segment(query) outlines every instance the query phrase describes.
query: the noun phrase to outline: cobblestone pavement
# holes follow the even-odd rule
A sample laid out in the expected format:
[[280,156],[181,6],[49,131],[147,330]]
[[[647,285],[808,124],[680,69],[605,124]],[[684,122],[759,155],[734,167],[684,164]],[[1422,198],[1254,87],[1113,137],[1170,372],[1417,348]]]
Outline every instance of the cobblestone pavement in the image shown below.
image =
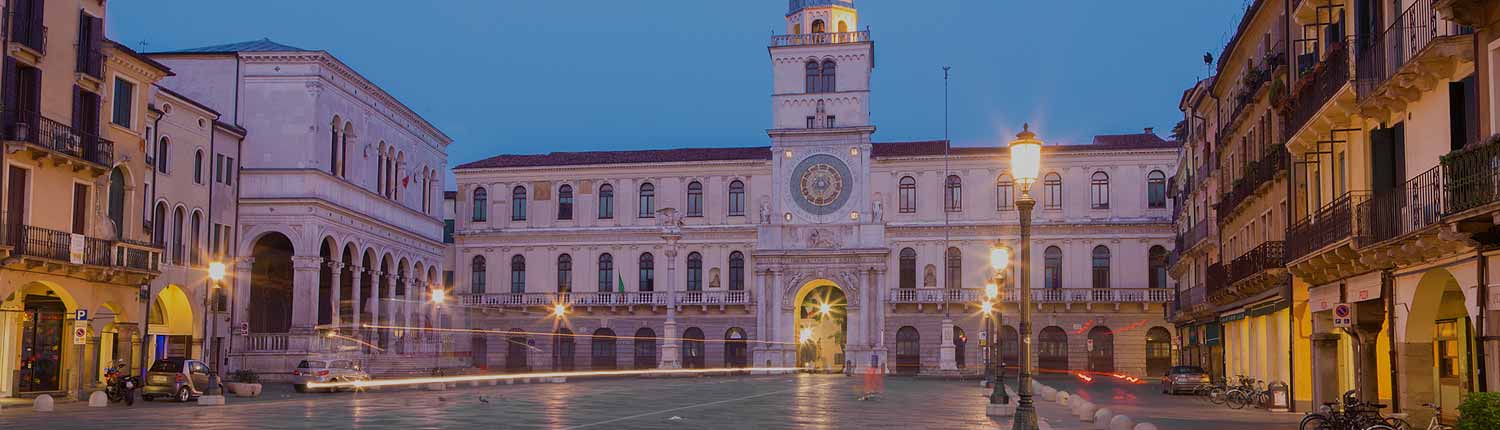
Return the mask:
[[[271,386],[259,399],[230,398],[227,406],[211,407],[165,402],[138,402],[132,407],[89,408],[80,402],[58,404],[56,412],[42,413],[11,407],[0,410],[0,428],[130,429],[135,428],[535,428],[568,429],[782,429],[880,428],[901,429],[991,429],[1009,425],[984,416],[985,397],[977,382],[897,378],[885,379],[886,394],[874,400],[859,400],[864,390],[862,378],[829,375],[785,375],[699,378],[575,380],[560,384],[526,384],[456,388],[444,391],[394,390],[358,393],[297,394],[282,386]],[[1154,420],[1163,429],[1212,428],[1216,430],[1281,428],[1255,419],[1268,416],[1262,411],[1230,413],[1186,398],[1155,400],[1147,386],[1109,387],[1102,385],[1082,390],[1092,396],[1117,396],[1141,409],[1170,411],[1175,421]],[[1083,427],[1070,417],[1058,417],[1064,409],[1048,404],[1040,410],[1059,429]],[[1225,426],[1204,421],[1186,421],[1194,416],[1222,422]]]
[[[1239,410],[1230,409],[1220,405],[1213,405],[1194,396],[1182,395],[1168,395],[1160,392],[1159,380],[1150,379],[1136,385],[1106,376],[1097,377],[1092,381],[1085,381],[1072,375],[1054,374],[1044,374],[1036,378],[1041,382],[1056,389],[1069,392],[1080,398],[1087,399],[1097,405],[1110,408],[1114,413],[1127,415],[1139,422],[1149,422],[1163,429],[1263,430],[1278,429],[1295,429],[1301,418],[1302,413],[1275,413],[1249,407]],[[1077,419],[1052,420],[1059,424],[1059,429],[1082,425]],[[1008,376],[1013,384],[1016,375],[1012,371]]]

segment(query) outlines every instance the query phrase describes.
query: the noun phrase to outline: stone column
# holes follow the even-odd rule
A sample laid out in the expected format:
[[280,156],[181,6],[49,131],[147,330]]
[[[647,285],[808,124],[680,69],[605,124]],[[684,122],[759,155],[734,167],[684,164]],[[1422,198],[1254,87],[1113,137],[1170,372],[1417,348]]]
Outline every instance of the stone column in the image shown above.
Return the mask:
[[[395,323],[404,327],[411,327],[410,320],[411,316],[409,303],[408,301],[413,295],[411,290],[412,286],[408,282],[410,277],[398,276],[394,283],[393,292],[393,298],[398,299],[393,302],[393,319]],[[408,329],[403,329],[402,334],[397,341],[402,345],[401,352],[408,353],[406,349],[408,345],[407,339],[412,337],[413,333]],[[397,298],[394,294],[398,290],[403,294]]]
[[358,339],[358,334],[362,332],[361,324],[362,310],[362,305],[361,300],[363,291],[361,286],[363,269],[356,265],[350,265],[349,267],[351,274],[351,285],[352,317],[351,321],[355,331],[355,335]]
[[317,323],[319,294],[318,290],[322,258],[317,256],[292,256],[294,272],[293,283],[294,289],[292,323],[290,332],[294,334],[312,334]]
[[945,317],[942,321],[939,354],[939,369],[945,371],[956,371],[955,348],[953,344],[954,330],[954,325],[952,319]]
[[[753,292],[756,302],[756,325],[753,339],[763,340],[770,340],[767,329],[768,325],[768,311],[772,305],[768,295],[767,280],[770,272],[757,270],[753,272]],[[761,365],[755,360],[763,360],[766,353],[765,344],[757,343],[750,343],[750,366],[755,367]]]
[[[240,325],[247,325],[251,317],[248,312],[249,306],[254,257],[241,257],[236,260],[234,264],[233,288],[230,295],[233,307],[230,312],[233,316],[230,331],[243,340],[244,336],[238,336]],[[238,363],[232,362],[234,368],[239,368]],[[235,341],[230,341],[232,349]],[[246,346],[242,344],[238,349],[242,349]],[[135,334],[139,335],[139,329]]]
[[882,269],[876,269],[873,273],[873,280],[871,284],[875,290],[874,301],[871,306],[874,310],[873,318],[874,322],[871,332],[874,337],[874,349],[871,357],[878,361],[877,370],[887,368],[888,357],[887,353],[885,319],[887,297],[885,293],[884,282],[886,271]]
[[[371,278],[372,287],[371,302],[369,303],[371,316],[370,325],[382,325],[381,314],[383,299],[383,290],[382,286],[385,275],[377,270],[371,269],[367,273]],[[380,333],[384,333],[386,329],[381,329],[377,328],[370,330],[370,337],[366,341],[381,347],[379,344]]]
[[668,247],[664,254],[667,258],[667,277],[665,285],[668,292],[667,318],[664,324],[664,331],[665,341],[662,346],[660,358],[660,367],[664,369],[673,369],[680,368],[680,334],[676,330],[675,311],[677,306],[675,291],[675,283],[676,279],[675,270],[677,252],[676,245],[676,237],[668,237]]
[[337,331],[341,326],[341,302],[342,298],[341,285],[341,280],[342,264],[335,261],[330,261],[326,263],[331,272],[331,292],[331,323]]

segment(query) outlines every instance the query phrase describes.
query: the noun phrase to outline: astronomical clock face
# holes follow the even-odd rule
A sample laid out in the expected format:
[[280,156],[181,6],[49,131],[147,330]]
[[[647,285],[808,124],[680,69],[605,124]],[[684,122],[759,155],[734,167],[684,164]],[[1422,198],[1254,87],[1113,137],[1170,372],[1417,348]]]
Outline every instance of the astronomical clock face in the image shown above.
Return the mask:
[[797,203],[803,210],[816,215],[826,215],[838,211],[847,201],[851,192],[851,178],[847,166],[836,157],[824,154],[819,154],[804,159],[795,169],[790,179],[791,192]]

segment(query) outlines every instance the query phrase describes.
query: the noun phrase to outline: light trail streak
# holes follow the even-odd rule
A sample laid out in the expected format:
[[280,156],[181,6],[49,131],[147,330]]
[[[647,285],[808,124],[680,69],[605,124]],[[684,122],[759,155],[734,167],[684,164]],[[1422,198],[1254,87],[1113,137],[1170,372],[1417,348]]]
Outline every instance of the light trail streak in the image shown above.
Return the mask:
[[589,371],[501,374],[448,376],[440,377],[423,377],[335,382],[309,382],[307,388],[363,388],[442,383],[452,383],[478,381],[492,381],[537,378],[559,378],[593,376],[669,375],[678,374],[712,374],[759,371],[768,372],[788,372],[801,370],[793,367],[778,367],[774,368],[726,368],[704,369],[654,369],[607,371]]
[[[548,336],[586,338],[598,338],[632,340],[642,339],[649,340],[657,340],[668,339],[664,337],[647,337],[612,335],[599,335],[572,333],[555,333],[505,330],[416,327],[380,325],[373,325],[365,324],[363,328],[378,329],[405,330],[457,333],[471,333],[494,334],[521,335]],[[742,339],[688,339],[679,337],[674,339],[685,342],[716,343],[739,342],[765,344],[797,345],[797,342],[787,342],[760,340]]]
[[340,335],[334,332],[329,332],[327,337],[335,339],[347,340],[385,353],[385,349],[379,347],[370,343],[354,338],[346,336]]

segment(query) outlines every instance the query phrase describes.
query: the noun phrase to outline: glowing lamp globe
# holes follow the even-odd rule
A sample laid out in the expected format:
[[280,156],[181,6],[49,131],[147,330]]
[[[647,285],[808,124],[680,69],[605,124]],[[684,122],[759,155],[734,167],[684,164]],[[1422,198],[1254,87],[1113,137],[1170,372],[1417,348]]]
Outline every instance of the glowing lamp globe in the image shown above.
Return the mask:
[[562,304],[554,304],[553,312],[552,312],[555,317],[563,317],[566,312],[566,307]]
[[999,292],[997,284],[990,283],[985,286],[985,294],[988,299],[992,300],[998,297]]
[[993,304],[988,301],[982,303],[981,308],[982,313],[987,315],[993,313]]
[[1036,139],[1035,133],[1029,131],[1029,124],[1025,124],[1022,132],[1017,134],[1017,138],[1009,143],[1009,157],[1011,165],[1011,173],[1016,182],[1022,184],[1024,189],[1035,182],[1039,176],[1042,141]]
[[208,276],[214,281],[219,281],[223,280],[226,274],[226,267],[224,263],[220,262],[211,262],[208,266]]
[[445,290],[439,289],[435,289],[431,291],[431,301],[434,303],[441,304],[446,301],[446,294]]
[[1009,249],[1002,247],[998,247],[991,250],[990,255],[990,263],[992,268],[997,272],[1005,270],[1009,265],[1011,255]]

